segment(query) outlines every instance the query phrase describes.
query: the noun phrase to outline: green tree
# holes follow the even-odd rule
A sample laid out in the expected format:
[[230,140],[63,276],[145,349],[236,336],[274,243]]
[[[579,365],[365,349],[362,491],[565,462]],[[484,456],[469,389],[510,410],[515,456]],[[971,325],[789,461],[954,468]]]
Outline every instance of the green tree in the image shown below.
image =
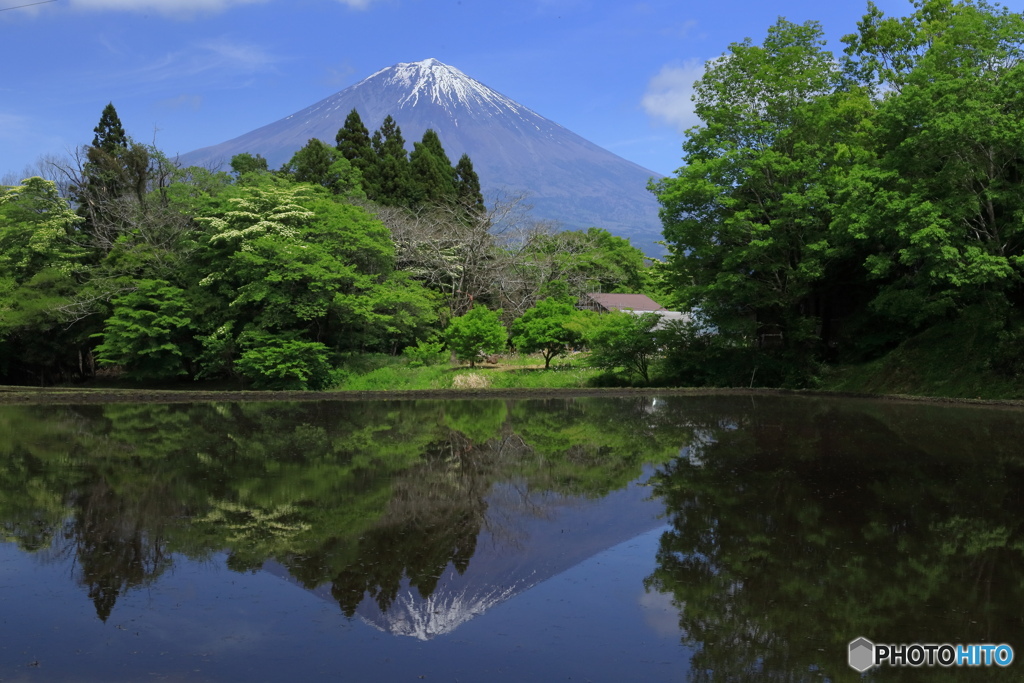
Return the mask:
[[832,333],[827,324],[845,293],[834,284],[851,258],[846,249],[849,239],[835,236],[831,228],[848,169],[864,159],[862,136],[873,107],[866,91],[846,82],[832,54],[825,50],[820,26],[814,21],[799,25],[781,19],[769,29],[764,45],[756,46],[749,40],[731,45],[727,54],[709,63],[695,90],[695,110],[703,124],[690,130],[684,145],[685,164],[676,176],[651,185],[660,200],[672,284],[687,307],[699,309],[717,328],[739,331],[756,341],[781,348],[798,367],[805,364],[804,354],[823,336],[828,344]]
[[298,334],[274,334],[263,332],[245,333],[238,342],[241,352],[236,365],[239,374],[249,380],[255,389],[290,390],[320,390],[328,388],[331,382],[331,369],[328,347],[322,343],[302,339]]
[[576,319],[568,323],[570,329],[581,335],[590,352],[588,362],[591,366],[611,371],[624,368],[631,374],[639,375],[645,383],[650,382],[650,365],[659,353],[659,343],[655,330],[662,318],[656,313],[645,313],[638,315],[620,311],[605,314],[577,315]]
[[845,38],[850,69],[883,93],[873,127],[877,154],[851,179],[840,223],[869,253],[865,264],[878,289],[873,310],[911,330],[979,302],[997,303],[992,316],[1007,317],[999,308],[1024,303],[1024,230],[1019,219],[1024,210],[1024,126],[1020,113],[1024,103],[1024,16],[980,1],[922,0],[908,18],[889,18],[872,5],[855,33]]
[[376,163],[376,156],[374,152],[368,130],[364,124],[357,110],[353,108],[346,118],[343,125],[336,134],[336,148],[367,181],[370,186],[374,185],[374,167]]
[[568,346],[579,339],[578,334],[565,326],[577,313],[575,307],[569,302],[552,297],[540,300],[534,307],[529,309],[512,324],[512,344],[522,351],[528,353],[540,351],[545,361],[545,369],[548,369],[552,358],[565,351]]
[[472,213],[479,215],[485,214],[486,210],[480,184],[479,178],[474,169],[470,157],[464,153],[460,158],[455,167],[456,183],[456,200],[460,206]]
[[0,273],[22,284],[44,268],[53,268],[69,274],[81,267],[81,263],[88,254],[86,249],[76,242],[78,227],[82,221],[60,195],[54,182],[37,177],[24,179],[19,186],[0,188]]
[[195,332],[189,317],[191,308],[183,290],[165,281],[141,280],[136,283],[134,290],[120,296],[113,301],[113,313],[105,320],[103,332],[98,335],[103,341],[95,350],[99,364],[107,366],[120,366],[124,368],[126,376],[137,379],[171,379],[190,372],[195,351],[191,343]]
[[366,187],[368,197],[381,204],[393,206],[408,206],[412,203],[411,172],[407,151],[401,129],[389,114],[384,120],[380,128],[373,134],[371,145],[376,155],[375,171],[372,175],[374,185]]
[[456,174],[436,132],[432,129],[426,129],[421,141],[414,144],[414,148],[410,155],[410,168],[412,184],[417,202],[435,206],[454,204],[457,199]]
[[481,355],[498,352],[504,348],[508,338],[507,331],[500,318],[501,311],[494,311],[478,304],[462,316],[453,318],[445,332],[446,341],[458,359],[469,362],[471,367],[475,367],[475,362]]
[[93,255],[81,242],[80,227],[82,220],[59,193],[54,183],[38,177],[24,179],[18,187],[0,187],[0,376],[17,382],[47,383],[86,374],[90,330],[71,313],[75,296],[81,291],[83,281],[88,279]]
[[259,173],[268,171],[268,163],[266,159],[259,154],[253,155],[249,153],[242,153],[233,156],[230,163],[233,172],[240,178],[246,174],[251,173]]
[[[205,228],[193,278],[199,285],[192,288],[203,351],[202,373],[215,375],[242,369],[249,375],[267,370],[273,358],[286,358],[285,348],[302,348],[309,365],[309,377],[320,377],[320,352],[385,351],[395,352],[427,335],[427,327],[437,319],[435,299],[418,284],[394,269],[394,246],[385,227],[361,208],[335,201],[326,191],[309,185],[275,184],[272,180],[266,184],[237,187],[206,215],[196,218]],[[271,354],[258,351],[271,337],[277,338]],[[247,354],[250,359],[240,367],[235,364]]]
[[86,219],[82,229],[91,236],[96,246],[106,252],[123,232],[121,203],[124,198],[142,203],[149,188],[151,159],[149,151],[145,146],[130,140],[125,131],[114,107],[111,102],[104,108],[91,145],[85,148],[85,159],[79,174],[71,183],[70,191],[72,198],[78,205],[78,213]]
[[94,129],[94,137],[91,146],[109,154],[114,154],[129,148],[129,139],[112,102],[104,107],[98,124]]
[[349,197],[365,197],[362,187],[361,174],[339,151],[316,138],[311,138],[304,147],[297,151],[281,169],[282,173],[289,175],[297,182],[304,182],[322,186],[333,193]]

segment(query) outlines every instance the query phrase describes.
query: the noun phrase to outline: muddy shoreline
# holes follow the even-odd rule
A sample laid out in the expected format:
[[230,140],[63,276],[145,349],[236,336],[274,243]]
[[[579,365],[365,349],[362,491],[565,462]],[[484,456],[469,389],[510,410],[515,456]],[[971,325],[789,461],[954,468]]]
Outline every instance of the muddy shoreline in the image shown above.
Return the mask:
[[584,397],[673,396],[803,396],[827,398],[850,398],[942,404],[1024,407],[1023,400],[996,400],[798,390],[737,388],[587,388],[541,389],[526,388],[381,391],[325,391],[173,390],[67,388],[38,388],[14,386],[0,386],[0,405],[66,405],[124,403],[192,403],[215,402],[339,401],[455,399],[558,399]]

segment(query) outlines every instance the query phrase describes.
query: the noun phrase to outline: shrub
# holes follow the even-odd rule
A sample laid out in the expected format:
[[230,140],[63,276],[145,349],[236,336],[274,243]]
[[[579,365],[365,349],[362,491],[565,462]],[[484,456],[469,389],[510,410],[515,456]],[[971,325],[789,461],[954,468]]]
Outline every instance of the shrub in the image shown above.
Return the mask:
[[323,343],[261,335],[245,335],[244,346],[248,347],[236,362],[235,369],[257,389],[294,390],[325,390],[332,382],[332,367],[328,361],[329,350]]

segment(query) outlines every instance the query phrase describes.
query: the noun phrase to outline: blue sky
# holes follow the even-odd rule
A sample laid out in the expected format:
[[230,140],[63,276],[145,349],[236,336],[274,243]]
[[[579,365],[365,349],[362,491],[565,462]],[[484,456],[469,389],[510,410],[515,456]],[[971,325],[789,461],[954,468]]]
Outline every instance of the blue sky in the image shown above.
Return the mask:
[[[780,15],[793,22],[820,21],[832,50],[841,51],[840,36],[854,30],[867,2],[809,0],[701,0],[87,0],[60,0],[0,12],[0,55],[5,66],[0,85],[0,176],[19,173],[43,154],[64,154],[75,146],[89,143],[103,107],[112,100],[129,134],[172,155],[219,143],[291,114],[392,64],[435,57],[596,143],[657,173],[670,174],[681,164],[682,130],[693,124],[688,89],[705,62],[748,36],[758,43]],[[904,15],[913,10],[909,0],[875,0],[886,14]],[[1,9],[39,0],[0,0]],[[1024,0],[1002,3],[1014,11],[1024,10]]]

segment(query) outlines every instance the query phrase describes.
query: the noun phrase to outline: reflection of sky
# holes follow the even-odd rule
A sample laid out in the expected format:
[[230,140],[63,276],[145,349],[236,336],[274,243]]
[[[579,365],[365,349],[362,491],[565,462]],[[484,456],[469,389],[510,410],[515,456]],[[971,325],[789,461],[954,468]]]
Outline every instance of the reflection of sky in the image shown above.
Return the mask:
[[116,681],[161,680],[269,681],[404,680],[456,680],[520,681],[525,680],[664,681],[685,680],[689,653],[669,625],[672,615],[664,602],[644,592],[642,581],[652,570],[661,527],[610,548],[477,616],[454,632],[427,642],[386,635],[359,620],[346,620],[336,605],[266,572],[239,574],[225,568],[223,556],[200,563],[176,557],[174,568],[153,585],[121,595],[107,623],[100,622],[84,590],[70,579],[69,565],[40,563],[6,543],[0,546],[0,678],[5,681]]
[[[365,597],[357,613],[382,631],[426,640],[453,631],[497,605],[609,548],[660,525],[661,503],[650,498],[650,489],[638,482],[595,499],[561,495],[545,491],[532,491],[522,480],[494,484],[486,498],[486,519],[468,568],[461,575],[449,564],[433,593],[424,598],[406,582],[394,603],[383,613],[373,598]],[[330,600],[329,585],[325,585],[316,591]],[[647,466],[640,481],[648,480],[653,470]]]

